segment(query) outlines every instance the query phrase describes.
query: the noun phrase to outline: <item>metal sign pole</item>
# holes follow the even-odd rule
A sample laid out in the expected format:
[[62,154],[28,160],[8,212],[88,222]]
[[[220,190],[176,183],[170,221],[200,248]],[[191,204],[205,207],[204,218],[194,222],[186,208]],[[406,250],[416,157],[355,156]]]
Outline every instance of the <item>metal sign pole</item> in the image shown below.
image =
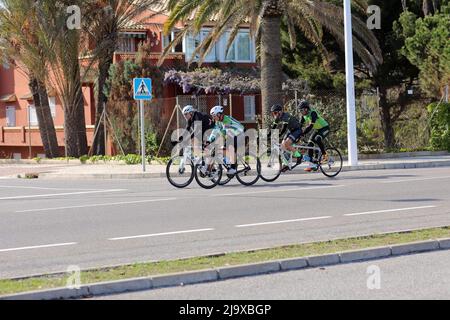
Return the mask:
[[143,100],[139,100],[140,114],[140,119],[141,139],[141,150],[142,164],[143,172],[146,172],[146,163],[145,165],[146,158],[145,141],[144,114],[144,102]]

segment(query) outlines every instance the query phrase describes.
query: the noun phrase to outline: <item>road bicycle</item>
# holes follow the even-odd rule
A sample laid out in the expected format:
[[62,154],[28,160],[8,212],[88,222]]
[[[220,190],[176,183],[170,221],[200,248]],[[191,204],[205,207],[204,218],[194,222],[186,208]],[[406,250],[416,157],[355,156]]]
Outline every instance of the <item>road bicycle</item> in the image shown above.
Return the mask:
[[248,152],[246,155],[237,155],[237,162],[236,174],[231,175],[225,174],[224,169],[228,171],[232,165],[224,155],[213,155],[209,157],[205,157],[201,163],[196,167],[195,174],[195,179],[200,186],[206,189],[211,189],[219,185],[224,185],[230,182],[235,177],[242,185],[247,186],[253,185],[258,181],[260,177],[259,173],[261,164],[258,157]]
[[[294,144],[291,146],[302,154],[302,156],[294,161],[293,152],[285,150],[280,143],[273,143],[272,148],[260,156],[260,160],[261,164],[259,173],[262,180],[268,182],[272,182],[278,179],[281,174],[285,171],[291,171],[304,162],[303,157],[308,151],[312,149],[313,153],[312,163],[316,164],[321,172],[326,176],[330,178],[336,177],[342,170],[343,164],[343,159],[341,153],[338,149],[331,146],[325,148],[327,158],[324,157],[318,145],[310,146],[304,140],[302,144]],[[326,138],[324,143],[328,144]]]

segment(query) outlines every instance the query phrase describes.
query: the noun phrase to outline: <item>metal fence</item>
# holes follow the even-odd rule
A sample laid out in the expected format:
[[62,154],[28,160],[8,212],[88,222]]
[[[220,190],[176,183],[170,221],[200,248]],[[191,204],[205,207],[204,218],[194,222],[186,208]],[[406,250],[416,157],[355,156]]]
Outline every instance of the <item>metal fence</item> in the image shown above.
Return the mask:
[[[182,95],[173,98],[157,99],[145,103],[146,131],[156,134],[158,143],[159,155],[167,155],[171,147],[171,135],[174,130],[186,127],[186,121],[181,111],[184,106],[193,105],[197,110],[207,113],[215,105],[224,105],[225,113],[231,115],[249,127],[256,128],[260,127],[264,120],[270,121],[270,115],[262,113],[260,94],[232,94],[228,95],[206,95],[202,96]],[[302,98],[307,98],[330,124],[332,132],[329,139],[333,144],[344,151],[347,149],[347,126],[346,101],[344,93],[332,90],[298,91],[283,91],[280,102],[284,105],[286,110],[300,117],[296,105]],[[374,152],[382,150],[384,138],[379,108],[379,97],[377,89],[365,91],[356,97],[356,107],[358,138],[358,147],[360,152]],[[404,118],[400,118],[395,126],[396,138],[399,147],[419,148],[427,144],[429,134],[427,128],[427,111],[423,107],[420,115],[409,115]],[[128,128],[126,132],[117,131],[118,140],[132,140],[131,145],[135,144],[135,150],[138,151],[139,131],[136,104],[132,104],[131,108],[135,110],[114,113],[116,123],[127,121],[132,128]],[[131,115],[132,121],[125,119]],[[121,106],[126,109],[131,106]],[[130,151],[134,148],[128,148]]]

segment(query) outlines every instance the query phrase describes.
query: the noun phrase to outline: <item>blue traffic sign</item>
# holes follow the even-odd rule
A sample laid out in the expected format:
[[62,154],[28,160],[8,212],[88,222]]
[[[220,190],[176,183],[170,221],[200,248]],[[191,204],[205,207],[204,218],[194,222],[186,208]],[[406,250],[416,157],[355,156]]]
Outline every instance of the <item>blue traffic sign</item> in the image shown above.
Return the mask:
[[152,82],[150,78],[135,78],[133,82],[134,95],[134,99],[137,100],[151,100],[152,98]]

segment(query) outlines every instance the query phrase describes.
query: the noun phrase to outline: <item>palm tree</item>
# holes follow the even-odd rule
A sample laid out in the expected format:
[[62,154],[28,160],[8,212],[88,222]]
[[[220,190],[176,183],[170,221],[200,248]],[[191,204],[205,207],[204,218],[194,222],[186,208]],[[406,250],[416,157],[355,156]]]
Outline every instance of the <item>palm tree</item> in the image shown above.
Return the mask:
[[83,0],[63,0],[45,1],[36,1],[38,23],[35,30],[40,42],[43,44],[43,50],[44,56],[48,57],[51,74],[51,77],[62,100],[64,111],[64,123],[66,152],[67,156],[78,157],[87,154],[87,147],[86,126],[84,108],[84,101],[82,91],[82,81],[79,60],[82,42],[81,38],[82,34],[80,29],[69,29],[67,23],[67,7],[74,5],[81,7],[84,2]]
[[[280,31],[282,19],[287,22],[292,48],[296,45],[295,27],[299,28],[309,40],[320,48],[322,52],[327,52],[322,44],[323,28],[329,31],[340,43],[344,43],[343,20],[343,9],[324,0],[168,0],[167,8],[170,12],[170,16],[164,28],[166,34],[179,22],[186,22],[186,27],[178,35],[164,53],[168,54],[170,47],[180,42],[185,35],[189,33],[197,34],[205,23],[214,17],[216,24],[209,34],[194,52],[192,58],[199,54],[199,64],[225,31],[230,31],[230,36],[227,46],[227,50],[231,46],[240,26],[244,23],[249,23],[252,36],[256,37],[259,44],[261,71],[261,84],[263,113],[266,113],[272,104],[280,103],[282,88],[282,56]],[[382,60],[382,55],[376,38],[363,21],[353,15],[354,45],[354,50],[368,68],[373,71]],[[352,5],[364,15],[367,4],[365,0],[354,0]]]
[[105,154],[104,135],[104,130],[101,118],[107,98],[104,92],[105,85],[110,67],[113,62],[114,53],[118,47],[119,31],[134,24],[138,24],[143,20],[149,17],[143,13],[148,10],[148,8],[161,2],[161,0],[89,0],[84,5],[86,14],[84,18],[84,29],[88,36],[95,45],[91,55],[98,63],[97,91],[96,102],[96,131],[98,132],[93,142],[92,150],[95,155]]
[[36,24],[35,0],[1,0],[2,8],[0,12],[0,36],[2,40],[2,50],[5,55],[15,60],[15,62],[28,76],[30,90],[33,96],[41,138],[46,156],[48,158],[59,157],[59,152],[55,128],[49,104],[46,86],[47,78],[47,61],[43,53],[42,47],[37,36],[34,32]]

